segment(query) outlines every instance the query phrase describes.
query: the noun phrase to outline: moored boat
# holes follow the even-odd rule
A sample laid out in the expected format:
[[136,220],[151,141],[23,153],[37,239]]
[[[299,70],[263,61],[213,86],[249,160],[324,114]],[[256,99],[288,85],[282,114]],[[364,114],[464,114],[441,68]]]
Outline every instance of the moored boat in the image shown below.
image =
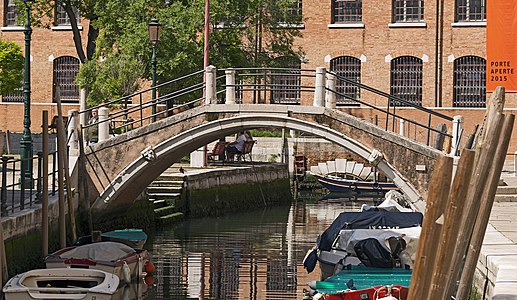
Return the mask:
[[338,272],[344,267],[351,265],[364,265],[370,267],[393,268],[412,268],[414,261],[423,217],[421,213],[408,211],[401,212],[404,208],[387,200],[377,207],[363,206],[363,212],[342,212],[325,231],[318,237],[316,246],[310,250],[304,260],[304,265],[309,273],[313,270],[316,264],[319,263],[322,280]]
[[64,299],[99,300],[110,299],[117,289],[119,285],[119,277],[113,274],[100,270],[84,269],[56,268],[54,269],[38,269],[29,271],[15,276],[9,280],[3,289],[4,296],[6,300],[23,300],[46,299]]
[[331,192],[342,193],[348,193],[352,192],[357,193],[385,193],[391,190],[398,190],[398,188],[393,182],[389,182],[367,181],[357,177],[355,179],[351,179],[350,176],[340,177],[338,176],[314,174],[311,174],[315,177],[319,184]]
[[123,244],[115,242],[99,242],[80,246],[75,246],[69,247],[56,251],[45,258],[46,268],[62,268],[64,267],[97,269],[112,273],[121,278],[124,282],[128,283],[143,276],[150,261],[147,250],[141,249],[135,249]]
[[[100,236],[100,241],[109,241],[122,243],[127,245],[133,248],[141,249],[145,244],[148,237],[146,233],[141,229],[120,229],[116,230],[100,233],[102,232],[97,232]],[[75,243],[74,246],[79,246],[92,243],[92,235],[89,235],[80,237]]]
[[374,300],[378,299],[405,300],[407,297],[412,271],[407,269],[394,269],[374,268],[362,266],[347,266],[346,268],[322,281],[315,281],[307,283],[310,288],[309,294],[313,299],[328,300],[356,300],[369,299]]

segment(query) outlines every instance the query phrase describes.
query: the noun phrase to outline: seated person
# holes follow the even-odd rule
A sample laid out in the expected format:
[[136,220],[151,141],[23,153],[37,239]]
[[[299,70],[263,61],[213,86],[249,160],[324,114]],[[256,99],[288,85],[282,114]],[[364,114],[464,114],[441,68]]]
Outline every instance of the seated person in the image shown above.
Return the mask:
[[242,153],[244,147],[245,141],[249,139],[245,133],[246,132],[240,132],[238,135],[237,139],[233,142],[229,143],[226,147],[226,158],[229,160],[233,161],[234,159],[235,154],[239,154]]

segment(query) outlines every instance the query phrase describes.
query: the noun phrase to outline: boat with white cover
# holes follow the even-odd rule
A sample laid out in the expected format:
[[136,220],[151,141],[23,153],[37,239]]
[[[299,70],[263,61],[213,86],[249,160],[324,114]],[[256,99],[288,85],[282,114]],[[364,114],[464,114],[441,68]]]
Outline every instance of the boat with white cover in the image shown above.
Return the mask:
[[38,269],[29,271],[15,276],[9,280],[3,289],[4,296],[6,300],[23,300],[46,299],[66,299],[97,300],[112,299],[119,285],[119,280],[118,276],[104,271],[91,269],[61,268],[55,268],[53,269]]
[[61,249],[51,254],[45,258],[46,268],[61,268],[65,267],[76,268],[85,268],[102,270],[106,272],[110,272],[116,275],[125,282],[128,283],[139,278],[144,274],[146,265],[149,261],[148,251],[141,249],[135,249],[123,244],[115,242],[99,242],[80,246],[74,246]]

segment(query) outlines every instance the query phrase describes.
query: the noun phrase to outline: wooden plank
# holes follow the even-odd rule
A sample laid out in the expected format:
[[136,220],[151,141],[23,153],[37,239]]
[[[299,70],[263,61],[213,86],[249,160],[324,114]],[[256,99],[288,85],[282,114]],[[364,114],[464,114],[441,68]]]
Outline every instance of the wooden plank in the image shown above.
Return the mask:
[[[452,257],[460,227],[458,223],[461,220],[462,206],[463,199],[467,198],[468,188],[468,184],[472,176],[475,154],[473,150],[463,149],[454,178],[448,203],[445,211],[444,222],[438,247],[436,254],[437,258]],[[445,299],[446,287],[449,280],[448,275],[448,266],[450,261],[446,259],[437,259],[433,269],[429,269],[428,272],[432,272],[431,288],[429,290],[429,294],[421,299]]]
[[462,273],[456,299],[460,300],[464,299],[467,300],[470,292],[474,274],[479,255],[486,230],[496,193],[501,174],[513,129],[515,115],[512,114],[504,116],[504,120],[502,133],[499,137],[497,144],[497,149],[491,165],[490,170],[486,179],[486,183],[481,198],[481,204],[474,227]]
[[431,282],[432,275],[428,270],[434,266],[436,257],[436,253],[442,225],[435,221],[442,215],[448,199],[452,178],[453,158],[451,157],[442,155],[436,160],[435,167],[430,183],[428,196],[420,238],[418,245],[415,265],[411,279],[408,300],[420,300],[424,299]]

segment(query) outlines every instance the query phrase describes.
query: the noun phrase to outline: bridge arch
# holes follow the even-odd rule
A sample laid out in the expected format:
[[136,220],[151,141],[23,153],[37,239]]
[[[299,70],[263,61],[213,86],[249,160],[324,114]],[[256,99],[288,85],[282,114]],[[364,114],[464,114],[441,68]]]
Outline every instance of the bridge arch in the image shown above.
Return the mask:
[[262,114],[256,113],[247,113],[206,122],[183,131],[161,142],[154,146],[150,146],[141,151],[141,155],[136,158],[114,177],[99,195],[91,207],[98,210],[109,206],[115,206],[127,196],[127,191],[131,190],[134,196],[136,186],[141,186],[141,191],[154,180],[154,176],[148,176],[148,174],[154,174],[158,171],[162,172],[173,162],[177,161],[182,157],[195,150],[217,139],[242,130],[248,130],[260,127],[271,127],[291,129],[312,134],[339,145],[362,158],[374,164],[389,178],[394,181],[411,200],[413,207],[419,210],[423,210],[424,204],[422,198],[415,187],[408,182],[400,172],[377,151],[328,126],[293,117],[279,113]]

